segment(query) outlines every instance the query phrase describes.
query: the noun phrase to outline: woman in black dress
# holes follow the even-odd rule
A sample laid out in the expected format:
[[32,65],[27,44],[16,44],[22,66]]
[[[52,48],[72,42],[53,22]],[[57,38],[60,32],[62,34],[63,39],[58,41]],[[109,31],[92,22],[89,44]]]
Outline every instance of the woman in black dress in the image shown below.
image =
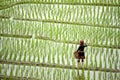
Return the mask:
[[87,47],[86,43],[85,45],[83,40],[80,41],[80,42],[80,45],[77,50],[74,54],[76,59],[78,59],[78,63],[79,63],[81,58],[82,60],[82,66],[84,63],[85,56],[84,49],[86,47]]

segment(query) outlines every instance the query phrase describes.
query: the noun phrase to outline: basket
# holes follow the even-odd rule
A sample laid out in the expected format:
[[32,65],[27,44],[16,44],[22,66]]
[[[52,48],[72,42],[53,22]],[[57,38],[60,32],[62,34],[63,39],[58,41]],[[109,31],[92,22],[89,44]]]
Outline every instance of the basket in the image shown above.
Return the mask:
[[74,52],[74,56],[76,59],[80,59],[79,55],[77,51]]

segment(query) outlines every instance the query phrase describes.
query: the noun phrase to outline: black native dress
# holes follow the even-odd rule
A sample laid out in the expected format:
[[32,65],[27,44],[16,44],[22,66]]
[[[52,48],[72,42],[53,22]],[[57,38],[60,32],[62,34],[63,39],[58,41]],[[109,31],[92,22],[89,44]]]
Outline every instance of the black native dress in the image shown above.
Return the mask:
[[77,53],[78,51],[79,59],[85,59],[85,57],[84,48],[88,46],[86,45],[80,45],[78,48]]

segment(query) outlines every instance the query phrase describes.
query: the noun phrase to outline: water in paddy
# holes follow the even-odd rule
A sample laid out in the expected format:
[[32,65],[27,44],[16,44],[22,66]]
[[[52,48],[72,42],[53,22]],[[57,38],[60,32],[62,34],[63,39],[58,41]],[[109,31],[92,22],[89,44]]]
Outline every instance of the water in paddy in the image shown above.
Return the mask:
[[[46,2],[46,0],[41,0],[39,5],[37,2],[38,0],[31,0],[28,5],[26,2],[28,0],[3,0],[4,2],[1,1],[0,12],[1,19],[0,28],[0,62],[1,60],[0,67],[0,78],[2,77],[6,78],[7,77],[14,79],[19,77],[20,79],[27,78],[43,80],[120,80],[120,72],[111,72],[113,71],[108,72],[104,71],[107,69],[112,70],[120,70],[120,49],[114,48],[110,48],[108,47],[118,46],[120,45],[120,41],[119,16],[118,18],[120,7],[116,7],[120,4],[118,0],[104,0],[101,4],[99,1],[101,0],[71,0],[71,1],[67,0],[67,4],[72,1],[75,2],[80,2],[82,5],[76,5],[56,4],[48,4],[51,0],[47,0],[47,4],[41,4]],[[83,39],[91,45],[99,45],[102,47],[88,46],[85,50],[85,54],[86,60],[85,58],[84,66],[89,70],[83,70],[69,69],[52,66],[52,67],[47,66],[45,67],[41,66],[21,64],[21,62],[30,62],[30,64],[34,63],[40,63],[56,65],[70,66],[74,67],[77,65],[77,61],[74,57],[73,52],[77,49],[79,45],[70,43],[78,43],[79,39]],[[105,69],[102,71],[92,71],[88,68],[97,68],[100,69]],[[59,3],[63,0],[53,0],[53,3],[55,2]],[[11,61],[11,63],[5,63],[1,61],[7,61],[5,62]],[[19,64],[14,63],[19,61]],[[28,40],[27,37],[31,36]],[[89,3],[92,4],[93,5],[89,5]],[[22,3],[19,1],[23,1]],[[35,1],[35,5],[34,2]]]

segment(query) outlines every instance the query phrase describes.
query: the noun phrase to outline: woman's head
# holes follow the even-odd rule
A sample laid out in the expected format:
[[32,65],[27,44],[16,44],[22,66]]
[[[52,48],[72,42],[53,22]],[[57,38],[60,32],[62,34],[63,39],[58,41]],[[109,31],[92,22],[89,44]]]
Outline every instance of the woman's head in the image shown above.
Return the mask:
[[82,40],[80,40],[80,45],[84,45],[84,41]]

